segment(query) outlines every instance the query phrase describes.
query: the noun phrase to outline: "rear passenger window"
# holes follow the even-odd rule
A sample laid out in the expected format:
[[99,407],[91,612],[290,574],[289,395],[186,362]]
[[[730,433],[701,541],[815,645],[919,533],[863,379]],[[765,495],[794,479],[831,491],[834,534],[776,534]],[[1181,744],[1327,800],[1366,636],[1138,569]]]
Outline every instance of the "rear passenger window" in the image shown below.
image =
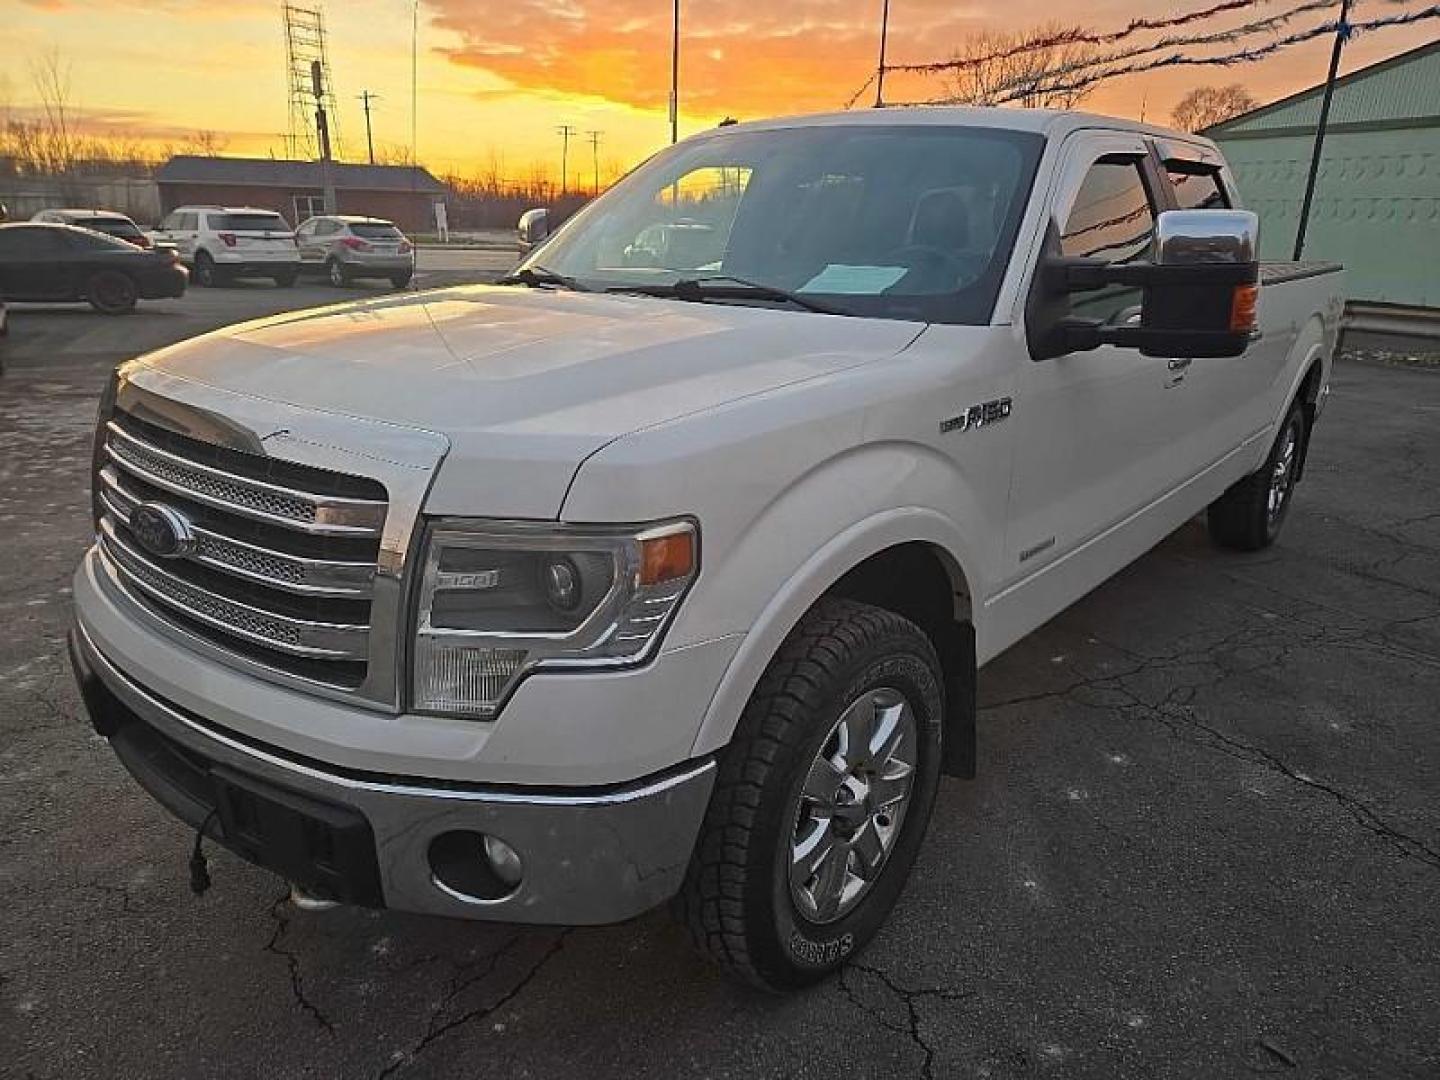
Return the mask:
[[[1150,254],[1155,224],[1154,208],[1138,162],[1132,159],[1106,159],[1092,165],[1076,196],[1061,231],[1061,253],[1068,257],[1089,257],[1115,264],[1143,260]],[[1141,303],[1141,290],[1135,287],[1111,286],[1093,292],[1073,294],[1072,311],[1076,316],[1106,321]]]
[[1230,203],[1221,181],[1218,169],[1194,163],[1180,162],[1168,162],[1166,166],[1168,175],[1175,194],[1177,206],[1181,209],[1229,208]]

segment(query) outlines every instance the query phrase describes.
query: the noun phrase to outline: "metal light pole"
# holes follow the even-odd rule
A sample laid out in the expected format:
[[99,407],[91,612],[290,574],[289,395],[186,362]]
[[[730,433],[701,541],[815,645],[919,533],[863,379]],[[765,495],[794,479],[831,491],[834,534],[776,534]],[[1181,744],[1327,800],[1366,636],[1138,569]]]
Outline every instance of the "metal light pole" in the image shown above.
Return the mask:
[[411,133],[411,166],[417,165],[417,99],[418,77],[418,12],[419,0],[414,0],[412,7],[412,70]]
[[678,88],[680,37],[680,0],[673,0],[672,43],[672,79],[669,106],[672,145],[678,141],[678,122],[679,94]]
[[1302,257],[1309,216],[1315,190],[1331,104],[1344,42],[1349,34],[1348,15],[1352,0],[1342,0],[1340,13],[1312,151],[1312,156],[1297,227],[1292,259],[1298,262]]
[[885,73],[887,40],[888,34],[888,16],[890,0],[883,0],[879,55],[877,70],[875,108],[883,108],[883,82]]

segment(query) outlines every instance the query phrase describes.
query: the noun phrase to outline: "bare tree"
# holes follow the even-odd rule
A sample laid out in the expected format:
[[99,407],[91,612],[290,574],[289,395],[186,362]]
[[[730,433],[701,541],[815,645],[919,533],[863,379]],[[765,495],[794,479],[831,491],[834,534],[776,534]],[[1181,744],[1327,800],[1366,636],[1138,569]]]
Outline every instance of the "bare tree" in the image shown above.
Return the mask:
[[1011,103],[1034,108],[1072,108],[1090,92],[1090,86],[1076,87],[1076,72],[1093,54],[1093,47],[1077,40],[1081,27],[1050,22],[1034,29],[1016,32],[985,30],[967,36],[951,58],[958,65],[947,72],[945,80],[946,99],[959,104],[988,105]]
[[201,129],[186,137],[183,143],[184,152],[193,155],[207,157],[219,157],[230,143],[228,138],[211,129]]
[[71,93],[70,66],[62,60],[59,50],[55,48],[31,59],[30,70],[33,87],[40,104],[41,115],[38,121],[38,152],[52,172],[64,172],[72,169],[78,155],[71,123]]
[[1258,102],[1239,84],[1232,84],[1224,87],[1202,86],[1192,90],[1172,109],[1171,118],[1173,126],[1182,130],[1197,132],[1255,108]]

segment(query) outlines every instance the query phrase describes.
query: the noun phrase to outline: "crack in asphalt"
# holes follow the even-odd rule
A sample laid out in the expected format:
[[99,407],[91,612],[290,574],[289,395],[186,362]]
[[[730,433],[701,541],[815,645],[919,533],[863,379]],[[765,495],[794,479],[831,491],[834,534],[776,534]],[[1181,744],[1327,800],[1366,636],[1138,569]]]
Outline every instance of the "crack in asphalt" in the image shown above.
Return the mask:
[[324,1012],[305,995],[300,968],[299,958],[295,952],[281,947],[280,943],[289,930],[290,914],[284,913],[289,901],[288,889],[271,904],[270,915],[275,924],[272,936],[265,946],[265,950],[284,959],[287,966],[292,995],[296,1005],[313,1019],[315,1023],[333,1037],[335,1033],[334,1025]]
[[[1352,646],[1375,636],[1377,630],[1365,629],[1336,634],[1325,625],[1298,614],[1286,617],[1305,626],[1310,632],[1291,635],[1278,642],[1265,641],[1276,633],[1273,627],[1244,626],[1202,647],[1188,650],[1183,648],[1158,656],[1145,656],[1091,634],[1090,639],[1136,662],[1128,668],[1087,676],[1061,688],[986,704],[980,712],[1047,699],[1064,700],[1087,710],[1116,711],[1115,702],[1085,701],[1079,694],[1092,690],[1120,695],[1119,711],[1130,711],[1158,721],[1176,735],[1190,734],[1189,742],[1263,768],[1334,800],[1358,824],[1404,857],[1440,870],[1440,849],[1390,823],[1382,814],[1364,801],[1332,783],[1306,774],[1273,752],[1222,731],[1198,719],[1191,706],[1201,685],[1172,686],[1158,702],[1144,699],[1130,681],[1143,674],[1207,666],[1220,673],[1205,684],[1212,688],[1221,682],[1281,666],[1298,650],[1318,646]],[[1242,648],[1261,650],[1266,653],[1249,665],[1225,665],[1220,654]],[[1435,618],[1436,613],[1382,624],[1381,632],[1394,625]]]
[[515,1000],[561,950],[574,928],[565,928],[559,932],[547,948],[514,984],[498,998],[488,1005],[476,1007],[442,1022],[441,1018],[447,1009],[465,990],[489,977],[512,947],[529,935],[523,932],[514,934],[479,962],[479,970],[453,980],[450,988],[432,1011],[424,1034],[410,1050],[401,1052],[377,1074],[376,1080],[385,1080],[410,1065],[434,1043],[451,1031],[487,1017]]
[[[882,969],[852,960],[841,969],[837,985],[843,996],[879,1026],[891,1032],[905,1036],[923,1053],[921,1076],[928,1080],[933,1080],[936,1051],[923,1036],[918,1004],[922,999],[931,998],[946,1001],[964,1000],[973,996],[973,992],[935,987],[916,989],[904,987]],[[906,1008],[907,1023],[903,1027],[887,1018],[869,1005],[852,982],[855,971],[871,975],[887,988]]]
[[1440,869],[1440,851],[1425,842],[1389,824],[1378,812],[1355,796],[1334,785],[1301,772],[1270,751],[1235,738],[1185,713],[1196,688],[1186,687],[1171,692],[1188,692],[1186,700],[1180,703],[1178,712],[1170,694],[1159,705],[1150,705],[1137,697],[1133,700],[1139,710],[1152,716],[1173,730],[1172,720],[1189,728],[1202,732],[1214,740],[1213,748],[1236,759],[1259,765],[1290,780],[1331,797],[1363,828],[1387,842],[1403,856]]

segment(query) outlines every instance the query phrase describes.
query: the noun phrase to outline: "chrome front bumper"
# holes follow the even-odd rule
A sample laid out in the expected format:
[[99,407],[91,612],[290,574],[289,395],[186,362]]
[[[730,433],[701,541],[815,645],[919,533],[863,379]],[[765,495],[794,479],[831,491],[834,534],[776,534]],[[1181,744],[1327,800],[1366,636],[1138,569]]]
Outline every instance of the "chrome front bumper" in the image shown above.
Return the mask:
[[[697,760],[633,784],[607,788],[567,790],[482,787],[332,769],[322,764],[285,755],[222,730],[150,692],[106,658],[79,623],[71,634],[71,658],[92,720],[142,786],[181,819],[263,866],[281,868],[225,835],[224,818],[205,805],[206,784],[236,785],[272,793],[277,801],[362,825],[347,834],[375,850],[352,853],[377,884],[372,898],[358,885],[344,898],[406,911],[484,920],[572,925],[613,923],[637,915],[667,900],[680,886],[713,786],[716,768],[713,759]],[[430,850],[435,837],[455,830],[481,832],[502,840],[520,854],[524,873],[515,891],[496,900],[464,895],[438,881],[431,867]],[[170,783],[154,763],[171,754],[192,770],[185,785]]]

